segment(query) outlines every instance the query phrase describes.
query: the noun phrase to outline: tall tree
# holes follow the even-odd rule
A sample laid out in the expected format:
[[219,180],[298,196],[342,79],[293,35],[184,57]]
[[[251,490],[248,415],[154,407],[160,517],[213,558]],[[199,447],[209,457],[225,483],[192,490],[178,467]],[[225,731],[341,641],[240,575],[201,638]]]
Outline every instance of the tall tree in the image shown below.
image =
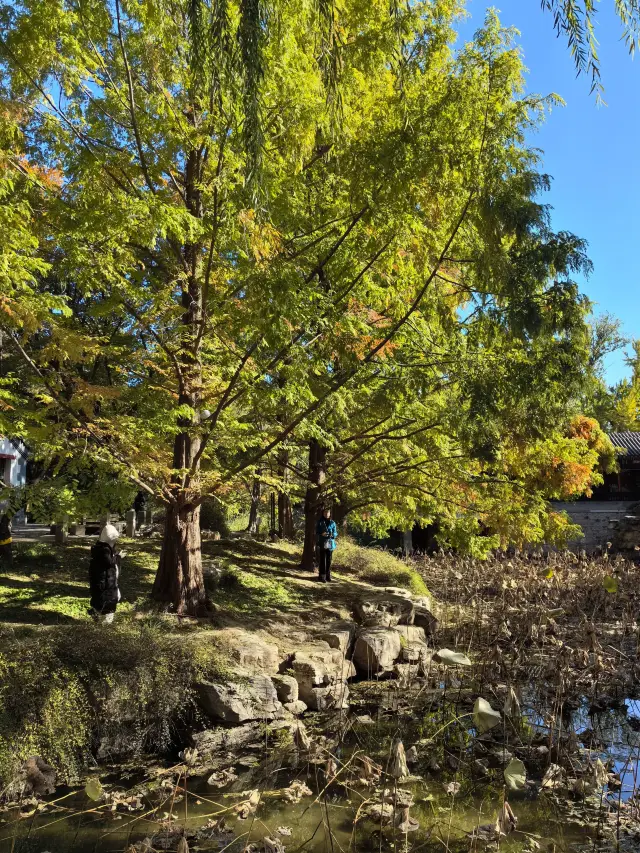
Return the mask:
[[[322,421],[343,396],[377,378],[420,326],[416,352],[428,364],[443,343],[429,337],[429,326],[470,306],[478,317],[519,326],[524,336],[537,326],[557,330],[557,355],[568,345],[562,328],[577,324],[583,308],[566,273],[583,262],[580,240],[517,224],[542,182],[523,135],[545,110],[546,99],[522,97],[522,62],[509,34],[491,14],[476,39],[455,56],[450,47],[459,4],[453,0],[412,3],[390,20],[388,2],[304,5],[278,0],[268,17],[261,3],[229,2],[83,0],[74,7],[58,0],[24,0],[0,5],[0,106],[2,113],[3,220],[8,228],[0,236],[3,330],[27,380],[4,378],[2,425],[67,458],[87,451],[166,505],[166,525],[154,594],[181,613],[198,613],[206,605],[197,514],[204,495],[223,498],[290,440],[321,441]],[[519,227],[531,244],[531,263],[509,251]],[[549,288],[545,276],[554,267],[559,279]]]

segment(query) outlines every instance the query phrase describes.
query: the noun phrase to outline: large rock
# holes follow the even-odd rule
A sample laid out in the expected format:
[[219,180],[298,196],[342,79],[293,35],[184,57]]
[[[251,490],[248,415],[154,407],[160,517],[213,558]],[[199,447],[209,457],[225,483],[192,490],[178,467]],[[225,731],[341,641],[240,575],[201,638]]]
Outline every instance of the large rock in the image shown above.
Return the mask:
[[221,633],[220,640],[231,658],[243,669],[249,673],[275,675],[278,671],[281,657],[277,645],[266,642],[256,635],[241,630],[233,629]]
[[412,643],[410,642],[426,643],[425,629],[420,626],[412,625],[398,625],[393,628],[402,638],[401,642]]
[[410,597],[385,591],[379,594],[373,593],[368,597],[357,602],[354,606],[354,612],[359,623],[366,627],[383,627],[388,628],[401,624],[412,624],[414,615],[414,604]]
[[330,625],[327,631],[321,634],[320,638],[326,642],[331,648],[340,650],[345,656],[349,649],[355,633],[355,626],[353,623],[344,621]]
[[272,677],[279,701],[284,704],[297,702],[299,696],[298,683],[294,677],[289,675],[277,675]]
[[289,666],[291,675],[295,678],[299,686],[301,698],[306,701],[302,692],[305,687],[326,686],[339,680],[343,680],[353,677],[356,673],[354,666],[339,649],[334,649],[325,644],[324,648],[320,646],[295,653]]
[[429,655],[433,653],[425,643],[410,641],[402,645],[401,655],[400,658],[402,662],[410,664],[418,664],[421,662],[429,659]]
[[261,723],[251,722],[244,725],[232,728],[216,728],[192,733],[191,738],[193,745],[201,756],[205,758],[216,757],[221,753],[243,747],[260,738]]
[[308,706],[302,700],[298,699],[297,701],[284,703],[284,707],[287,711],[296,716],[305,712]]
[[362,630],[358,637],[354,649],[353,660],[358,672],[367,676],[378,673],[392,670],[394,664],[400,655],[402,647],[400,634],[395,630],[388,628],[379,627]]
[[202,682],[197,687],[201,706],[210,717],[228,723],[237,724],[252,720],[271,720],[282,714],[283,710],[272,681],[267,675],[253,675],[242,681],[218,683]]
[[347,683],[342,681],[325,686],[312,688],[306,695],[305,701],[311,710],[321,711],[332,710],[341,710],[349,707],[348,699],[349,691]]
[[416,606],[414,610],[414,616],[413,623],[415,626],[423,628],[425,632],[429,637],[435,634],[438,626],[438,621],[434,615],[427,608],[420,606]]

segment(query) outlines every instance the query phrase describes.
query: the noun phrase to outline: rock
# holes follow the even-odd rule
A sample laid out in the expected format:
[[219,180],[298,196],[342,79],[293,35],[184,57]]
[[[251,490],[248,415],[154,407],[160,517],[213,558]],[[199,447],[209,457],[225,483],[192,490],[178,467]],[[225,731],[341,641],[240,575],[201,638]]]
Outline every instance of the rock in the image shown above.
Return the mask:
[[284,704],[297,702],[299,696],[298,683],[294,677],[289,675],[278,675],[271,677],[276,690],[279,701]]
[[288,711],[295,716],[299,715],[303,713],[307,710],[307,704],[299,699],[298,700],[291,702],[284,703],[284,708]]
[[350,622],[340,622],[331,626],[329,631],[320,635],[320,639],[324,640],[333,649],[339,649],[345,656],[348,651],[355,632],[355,625]]
[[348,685],[344,682],[338,682],[325,686],[312,688],[308,694],[305,700],[311,710],[321,711],[332,710],[340,710],[349,708],[348,698],[349,694]]
[[278,672],[281,657],[277,645],[266,642],[259,637],[241,630],[234,629],[223,632],[220,638],[231,658],[239,664],[242,668],[251,673],[272,675]]
[[208,729],[200,732],[196,732],[191,735],[191,740],[201,756],[215,756],[219,753],[243,747],[255,740],[259,735],[261,725],[257,721],[230,729],[222,728]]
[[414,765],[418,763],[419,757],[417,748],[415,745],[406,750],[406,761],[408,765]]
[[358,601],[354,606],[354,612],[359,623],[366,627],[393,627],[400,623],[409,624],[413,623],[414,606],[411,599],[401,595],[384,592],[378,595],[373,594],[366,599]]
[[299,696],[310,708],[315,709],[315,701],[312,696],[314,688],[327,686],[335,683],[342,682],[356,674],[356,670],[352,662],[345,659],[344,654],[338,649],[330,649],[327,644],[326,648],[317,648],[308,650],[304,652],[296,652],[290,664],[291,675],[297,680],[299,691]]
[[399,587],[385,587],[384,592],[391,595],[405,598],[412,599],[412,595],[411,591],[405,588]]
[[425,628],[414,625],[403,625],[394,626],[394,630],[408,643],[416,642],[419,643],[426,644]]
[[363,630],[357,638],[353,655],[353,660],[358,671],[365,675],[369,675],[391,670],[401,651],[401,640],[398,632],[388,628],[379,627]]
[[19,799],[24,796],[32,795],[39,796],[45,796],[55,793],[57,774],[56,770],[39,757],[34,756],[26,760],[23,764],[16,779],[9,785],[4,793],[8,799]]
[[236,724],[258,719],[270,720],[282,713],[282,706],[278,699],[274,684],[268,676],[256,675],[248,677],[245,681],[218,683],[203,682],[196,686],[203,710],[211,717],[228,723]]
[[416,608],[420,607],[432,612],[432,601],[431,596],[427,595],[417,595],[413,597],[413,601]]
[[425,633],[429,636],[435,634],[438,626],[438,621],[427,608],[420,606],[415,606],[414,613],[413,624],[424,629]]
[[431,650],[427,647],[425,643],[415,642],[410,642],[402,646],[401,655],[401,660],[403,663],[414,664],[418,664],[422,661],[427,658]]

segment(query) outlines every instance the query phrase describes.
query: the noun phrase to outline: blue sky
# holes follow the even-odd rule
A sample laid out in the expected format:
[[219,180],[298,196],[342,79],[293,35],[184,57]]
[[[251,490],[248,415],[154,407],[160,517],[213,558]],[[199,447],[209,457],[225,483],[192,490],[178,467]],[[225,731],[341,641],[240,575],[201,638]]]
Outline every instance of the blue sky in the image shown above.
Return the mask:
[[[556,38],[550,14],[542,12],[540,0],[503,0],[494,4],[504,25],[513,25],[521,32],[519,39],[528,71],[527,91],[543,94],[555,92],[565,100],[566,106],[554,109],[541,131],[531,138],[531,144],[544,150],[543,170],[553,177],[552,188],[544,200],[553,206],[553,225],[556,230],[568,230],[586,239],[595,269],[589,280],[581,282],[583,291],[595,304],[595,313],[609,312],[622,320],[624,333],[630,337],[640,338],[640,316],[637,310],[638,301],[640,236],[640,55],[632,60],[621,37],[621,28],[613,8],[613,0],[603,0],[599,5],[597,32],[606,106],[598,106],[590,90],[590,77],[576,77],[573,61],[565,42]],[[467,0],[470,17],[460,28],[461,38],[467,39],[482,22],[489,3],[484,0]],[[612,382],[628,374],[623,353],[608,357],[607,378]]]

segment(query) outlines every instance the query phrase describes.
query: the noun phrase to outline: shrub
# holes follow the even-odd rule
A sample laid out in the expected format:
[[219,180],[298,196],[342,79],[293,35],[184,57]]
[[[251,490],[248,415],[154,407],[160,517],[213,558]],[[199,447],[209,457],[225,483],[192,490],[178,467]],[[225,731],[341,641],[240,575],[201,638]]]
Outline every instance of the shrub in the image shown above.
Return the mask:
[[167,635],[165,626],[151,621],[108,626],[88,622],[59,630],[44,645],[41,638],[8,643],[0,654],[0,791],[14,776],[16,771],[29,756],[38,755],[57,769],[62,779],[68,782],[77,779],[91,753],[106,757],[124,752],[130,759],[150,750],[161,752],[170,748],[175,730],[195,709],[192,690],[195,680],[225,673],[224,660],[217,648],[208,641]]
[[416,569],[386,551],[369,547],[358,546],[348,538],[341,538],[338,548],[335,552],[333,564],[336,570],[354,574],[360,579],[377,586],[394,586],[407,588],[417,594],[428,594],[428,589],[423,579]]
[[201,530],[209,530],[220,533],[223,538],[229,535],[229,528],[226,511],[224,507],[219,501],[212,497],[207,497],[202,502],[200,510],[200,526]]

